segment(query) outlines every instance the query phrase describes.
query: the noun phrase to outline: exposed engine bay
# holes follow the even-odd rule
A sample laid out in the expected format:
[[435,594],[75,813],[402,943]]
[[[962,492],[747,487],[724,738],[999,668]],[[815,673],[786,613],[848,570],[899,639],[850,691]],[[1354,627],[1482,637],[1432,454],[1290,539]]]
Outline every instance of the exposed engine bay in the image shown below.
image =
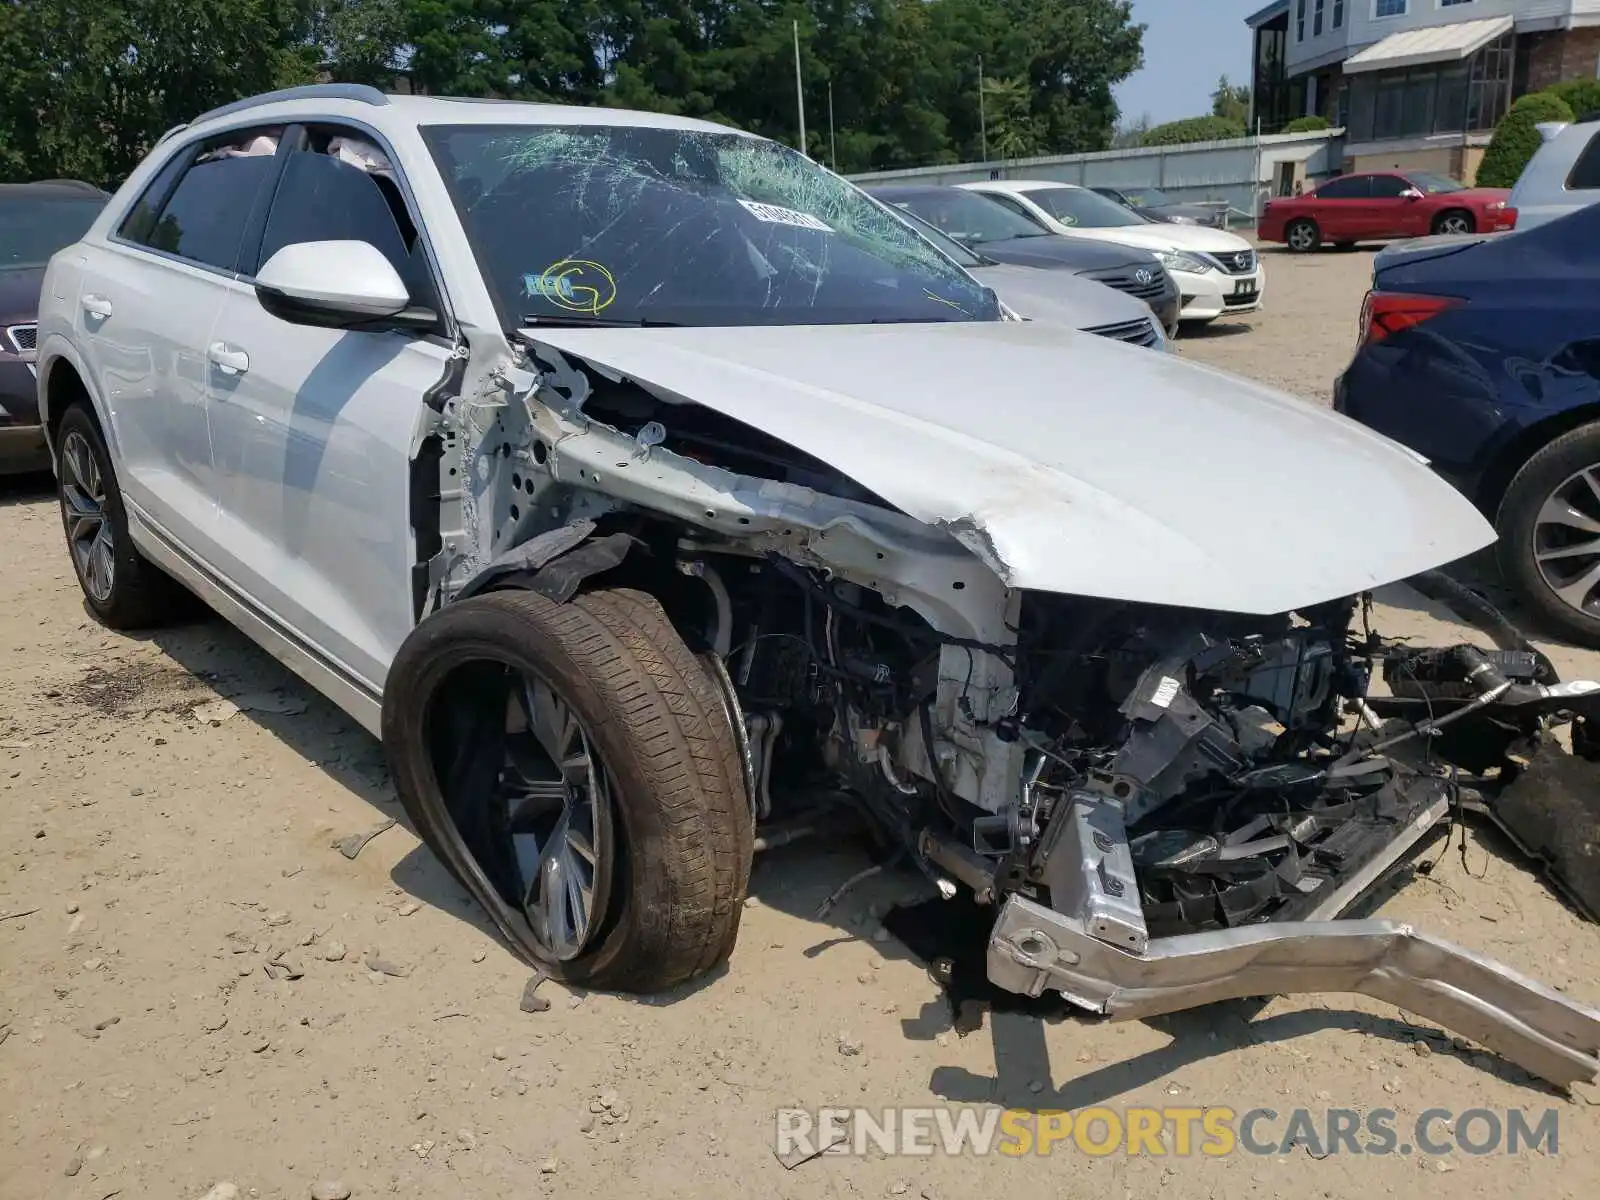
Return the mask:
[[[502,392],[453,417],[462,437],[443,458],[478,480],[461,494],[460,549],[432,564],[436,602],[514,581],[563,602],[594,578],[654,594],[726,693],[757,828],[780,824],[819,793],[844,794],[888,845],[950,897],[960,886],[996,910],[989,977],[1003,988],[1035,995],[1052,989],[1085,1008],[1128,1018],[1274,991],[1349,990],[1382,997],[1457,1028],[1557,1084],[1592,1078],[1600,1067],[1600,1016],[1489,961],[1389,922],[1342,919],[1442,823],[1468,809],[1485,813],[1558,724],[1599,714],[1600,685],[1559,682],[1549,662],[1524,642],[1419,649],[1383,640],[1361,595],[1270,617],[1121,601],[1009,586],[981,527],[957,519],[932,528],[808,453],[714,410],[531,342],[527,361],[496,379]],[[1594,917],[1600,902],[1569,874],[1568,894]]]

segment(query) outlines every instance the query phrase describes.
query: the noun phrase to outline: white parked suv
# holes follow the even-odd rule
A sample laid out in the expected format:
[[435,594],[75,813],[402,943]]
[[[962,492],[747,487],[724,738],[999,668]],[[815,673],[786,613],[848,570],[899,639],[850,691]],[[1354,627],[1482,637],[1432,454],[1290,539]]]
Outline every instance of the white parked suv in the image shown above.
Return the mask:
[[1098,241],[1117,243],[1153,252],[1177,283],[1180,293],[1180,321],[1204,325],[1226,315],[1246,314],[1261,309],[1266,288],[1266,271],[1254,247],[1235,233],[1200,225],[1184,225],[1153,220],[1090,189],[1062,182],[1042,180],[990,180],[957,185],[981,193],[1023,215],[1051,232]]
[[[1341,702],[1363,695],[1373,645],[1350,634],[1359,592],[1481,548],[1493,533],[1472,507],[1407,450],[1319,408],[1147,349],[1038,322],[1005,321],[995,295],[864,193],[786,147],[714,125],[657,114],[410,97],[330,84],[238,102],[170,134],[132,175],[84,239],[53,258],[43,288],[38,353],[41,414],[55,458],[66,540],[90,610],[121,629],[170,619],[178,580],[383,739],[397,791],[414,826],[526,959],[585,986],[654,992],[706,973],[732,953],[755,851],[849,817],[951,897],[963,888],[995,913],[988,974],[1013,991],[1063,990],[1081,1005],[1126,1016],[1285,988],[1365,989],[1445,1022],[1470,1011],[1427,980],[1459,968],[1449,995],[1472,992],[1471,1033],[1552,1079],[1592,1069],[1600,1016],[1404,926],[1335,918],[1447,811],[1442,780],[1338,732]],[[1448,662],[1428,712],[1480,683]],[[1462,714],[1516,723],[1492,695]]]

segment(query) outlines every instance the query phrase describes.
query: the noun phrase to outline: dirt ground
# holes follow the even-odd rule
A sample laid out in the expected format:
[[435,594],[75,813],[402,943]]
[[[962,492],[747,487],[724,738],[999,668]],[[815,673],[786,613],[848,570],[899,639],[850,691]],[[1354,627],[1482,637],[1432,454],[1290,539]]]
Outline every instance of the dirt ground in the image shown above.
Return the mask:
[[[1260,1009],[1230,1004],[1142,1025],[1002,1014],[960,1037],[930,976],[876,921],[892,901],[921,892],[911,875],[868,880],[822,921],[817,904],[868,860],[852,846],[793,845],[759,860],[738,948],[726,972],[678,995],[647,1000],[572,994],[547,983],[548,1012],[518,1011],[527,975],[402,823],[378,835],[352,861],[330,844],[397,816],[376,744],[234,631],[215,620],[136,639],[109,634],[85,617],[46,480],[0,488],[0,1038],[0,1197],[10,1200],[301,1198],[315,1194],[451,1200],[566,1194],[683,1197],[1135,1197],[1165,1184],[1174,1196],[1352,1197],[1439,1191],[1461,1196],[1600,1196],[1600,1097],[1588,1088],[1572,1099],[1388,1006],[1340,996],[1278,999]],[[1096,1105],[1394,1109],[1401,1132],[1427,1108],[1557,1110],[1559,1151],[1481,1157],[1371,1156],[1090,1157],[1070,1147],[1045,1157],[822,1157],[787,1170],[773,1156],[775,1108],[942,1104],[1076,1110]],[[1592,1004],[1600,1003],[1600,941],[1495,839],[1473,831],[1382,910],[1492,956]],[[1330,254],[1305,261],[1270,252],[1266,312],[1185,341],[1182,353],[1321,400],[1349,353],[1371,254]],[[1384,594],[1382,628],[1436,639],[1466,635],[1402,587]],[[1551,648],[1563,673],[1600,677],[1600,655]]]

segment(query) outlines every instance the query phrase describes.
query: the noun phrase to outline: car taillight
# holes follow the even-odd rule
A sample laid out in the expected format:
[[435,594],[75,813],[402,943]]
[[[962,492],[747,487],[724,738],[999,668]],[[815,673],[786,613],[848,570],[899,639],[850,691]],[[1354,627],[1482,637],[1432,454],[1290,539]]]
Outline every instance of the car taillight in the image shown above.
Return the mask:
[[1388,292],[1374,290],[1368,292],[1363,304],[1361,319],[1361,344],[1378,342],[1404,330],[1414,327],[1462,303],[1458,298]]

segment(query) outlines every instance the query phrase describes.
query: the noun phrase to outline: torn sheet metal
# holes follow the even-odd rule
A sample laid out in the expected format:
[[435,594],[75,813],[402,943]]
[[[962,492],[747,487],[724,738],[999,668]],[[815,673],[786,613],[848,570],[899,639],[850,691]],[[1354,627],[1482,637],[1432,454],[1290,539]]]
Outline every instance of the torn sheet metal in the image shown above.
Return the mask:
[[1600,1014],[1491,960],[1400,923],[1378,920],[1276,923],[1152,940],[1142,954],[1129,953],[1092,937],[1068,918],[1013,894],[1006,899],[989,945],[989,976],[998,985],[1033,997],[1054,989],[1079,1006],[1123,1020],[1147,1018],[1221,1001],[1255,996],[1337,992],[1360,994],[1379,999],[1476,1041],[1533,1074],[1561,1087],[1600,1077]]

